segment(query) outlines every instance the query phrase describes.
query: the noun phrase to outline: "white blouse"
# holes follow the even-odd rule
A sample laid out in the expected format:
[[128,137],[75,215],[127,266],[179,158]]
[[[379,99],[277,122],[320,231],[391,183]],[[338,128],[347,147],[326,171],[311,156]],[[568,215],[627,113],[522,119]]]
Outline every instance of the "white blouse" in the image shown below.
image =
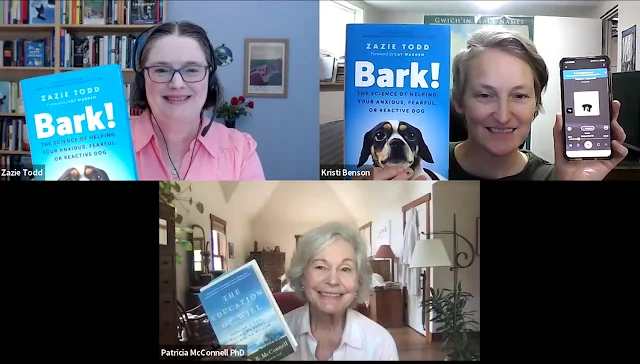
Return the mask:
[[[395,361],[399,360],[396,344],[390,333],[377,323],[355,310],[348,309],[345,326],[341,342],[330,360],[342,360]],[[295,352],[282,360],[289,360],[316,361],[315,353],[318,344],[311,332],[310,328],[309,303],[287,313],[284,317],[298,344]]]

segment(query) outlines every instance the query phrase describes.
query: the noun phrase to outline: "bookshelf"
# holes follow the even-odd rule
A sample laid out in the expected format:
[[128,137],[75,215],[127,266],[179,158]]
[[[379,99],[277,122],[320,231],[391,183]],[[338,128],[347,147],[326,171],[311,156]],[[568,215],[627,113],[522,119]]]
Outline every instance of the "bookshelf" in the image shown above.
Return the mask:
[[[4,66],[4,60],[0,57],[0,82],[18,82],[24,79],[80,69],[79,67],[62,67],[61,40],[66,33],[78,38],[85,38],[91,36],[122,36],[126,37],[137,36],[156,24],[75,24],[82,23],[82,9],[77,12],[78,16],[74,20],[69,16],[62,22],[62,16],[68,7],[76,5],[80,8],[85,0],[56,0],[54,5],[53,24],[7,24],[11,14],[0,10],[0,42],[22,40],[29,41],[50,39],[53,47],[51,66],[45,67],[17,66]],[[0,162],[2,162],[2,157],[14,155],[29,155],[30,151],[16,150],[8,150],[0,138]],[[6,106],[0,113],[0,133],[4,133],[2,121],[8,118],[24,118],[24,112],[6,112]],[[104,18],[107,23],[107,8],[113,9],[118,4],[129,4],[137,2],[133,0],[104,0],[105,7]],[[156,5],[161,12],[158,16],[158,22],[164,21],[167,17],[167,0],[156,0]],[[135,76],[133,69],[129,68],[123,68],[123,77],[125,84],[133,84]],[[113,10],[114,17],[126,14],[121,8],[117,13]],[[7,1],[19,3],[23,0],[2,0]],[[18,15],[22,16],[23,7]],[[11,5],[4,8],[11,10]]]

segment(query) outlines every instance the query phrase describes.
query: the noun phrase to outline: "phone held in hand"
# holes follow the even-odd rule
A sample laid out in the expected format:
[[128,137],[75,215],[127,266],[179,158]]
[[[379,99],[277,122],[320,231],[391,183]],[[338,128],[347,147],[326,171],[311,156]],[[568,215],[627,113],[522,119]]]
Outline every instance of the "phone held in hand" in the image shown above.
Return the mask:
[[563,58],[560,62],[562,115],[563,119],[564,147],[564,157],[568,160],[606,160],[612,158],[611,138],[612,91],[611,93],[610,60],[607,56],[602,56],[567,58]]

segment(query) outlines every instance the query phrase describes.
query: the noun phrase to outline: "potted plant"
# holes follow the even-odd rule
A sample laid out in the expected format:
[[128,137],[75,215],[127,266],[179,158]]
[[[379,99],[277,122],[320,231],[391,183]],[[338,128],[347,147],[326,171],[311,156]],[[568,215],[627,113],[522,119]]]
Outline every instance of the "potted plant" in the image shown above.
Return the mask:
[[250,114],[248,110],[254,108],[254,101],[248,101],[242,96],[237,97],[232,97],[229,102],[225,101],[223,105],[218,108],[216,115],[217,118],[222,118],[228,128],[236,128],[236,120],[241,116],[245,116]]
[[[165,181],[159,181],[159,201],[176,208],[175,203],[179,203],[188,214],[189,210],[185,204],[187,203],[191,206],[195,204],[192,197],[186,198],[183,194],[188,191],[191,192],[191,184],[184,190],[177,182]],[[185,238],[185,234],[193,233],[192,229],[187,227],[179,227],[183,220],[183,216],[177,212],[175,208],[175,220],[176,225],[175,230],[175,240],[176,246],[180,246],[186,251],[193,251],[193,243]],[[195,202],[196,209],[200,214],[204,213],[204,205],[200,202]],[[176,252],[176,264],[182,264],[182,256]]]
[[446,361],[480,361],[480,355],[479,342],[469,337],[469,333],[477,332],[479,323],[472,318],[475,311],[465,311],[466,305],[469,299],[473,297],[470,293],[463,291],[461,282],[459,281],[455,290],[443,289],[430,289],[431,297],[429,300],[421,302],[420,306],[427,306],[429,312],[434,314],[430,321],[438,325],[436,331],[442,335],[441,349],[446,356]]

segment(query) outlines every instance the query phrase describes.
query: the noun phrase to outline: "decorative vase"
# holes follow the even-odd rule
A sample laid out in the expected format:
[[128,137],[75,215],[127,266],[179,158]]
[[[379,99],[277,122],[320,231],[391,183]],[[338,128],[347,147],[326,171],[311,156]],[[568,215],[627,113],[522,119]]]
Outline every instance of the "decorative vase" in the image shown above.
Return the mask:
[[236,119],[226,119],[224,120],[226,128],[235,128],[236,126]]

